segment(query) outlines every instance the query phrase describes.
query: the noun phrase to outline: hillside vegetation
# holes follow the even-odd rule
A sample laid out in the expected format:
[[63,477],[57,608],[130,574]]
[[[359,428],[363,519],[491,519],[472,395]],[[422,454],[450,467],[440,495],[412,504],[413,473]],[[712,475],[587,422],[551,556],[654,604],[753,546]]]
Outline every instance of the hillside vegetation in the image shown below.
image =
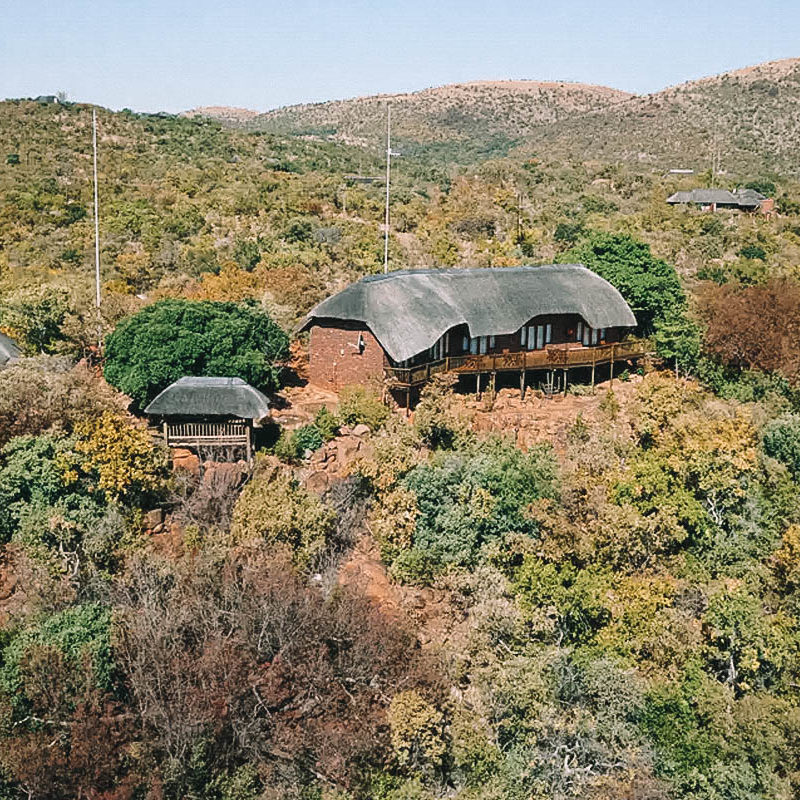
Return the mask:
[[[350,386],[295,429],[261,428],[254,470],[232,460],[192,473],[190,458],[171,459],[138,410],[179,374],[234,374],[269,392],[276,410],[301,394],[304,342],[290,332],[315,301],[382,266],[383,185],[350,181],[348,174],[380,174],[381,156],[354,136],[262,131],[209,119],[99,110],[102,311],[94,312],[90,106],[0,102],[0,330],[20,342],[26,357],[0,370],[0,798],[138,800],[793,800],[800,790],[800,186],[792,172],[721,146],[728,171],[719,184],[756,186],[777,199],[776,216],[670,208],[668,194],[710,182],[712,176],[667,177],[654,159],[579,138],[566,128],[635,112],[644,101],[590,88],[524,84],[531,130],[552,131],[551,146],[541,146],[505,118],[519,87],[478,83],[438,110],[448,122],[423,142],[424,106],[407,134],[421,143],[396,162],[391,203],[390,267],[494,266],[581,261],[616,285],[638,313],[638,334],[651,336],[656,357],[639,365],[619,365],[613,385],[572,385],[566,399],[506,389],[473,397],[442,375],[426,388],[410,419],[391,412],[374,386]],[[795,67],[786,63],[699,85],[674,89],[674,106],[708,103],[730,83],[730,109],[760,80],[784,95],[789,123]],[[665,153],[674,145],[667,125],[647,142],[648,153]],[[457,119],[472,92],[482,105],[464,126]],[[464,161],[444,163],[449,147]]]
[[513,139],[526,135],[531,127],[611,105],[631,96],[626,93],[604,87],[580,84],[527,81],[479,81],[434,88],[406,94],[383,95],[276,109],[248,120],[248,126],[273,132],[322,135],[373,147],[385,131],[386,105],[391,104],[396,119],[394,130],[398,142],[432,143],[437,142],[467,142],[474,139],[485,140],[493,137]]
[[397,143],[409,152],[461,162],[479,160],[482,154],[505,155],[516,146],[531,146],[546,156],[605,160],[660,169],[687,167],[702,171],[718,160],[719,168],[732,172],[769,170],[797,177],[796,144],[800,130],[800,59],[786,59],[689,82],[642,97],[609,88],[579,84],[527,81],[476,82],[439,87],[406,94],[373,96],[333,102],[284,107],[246,118],[212,110],[196,110],[230,123],[268,131],[340,140],[378,149],[384,137],[387,103],[392,105]]

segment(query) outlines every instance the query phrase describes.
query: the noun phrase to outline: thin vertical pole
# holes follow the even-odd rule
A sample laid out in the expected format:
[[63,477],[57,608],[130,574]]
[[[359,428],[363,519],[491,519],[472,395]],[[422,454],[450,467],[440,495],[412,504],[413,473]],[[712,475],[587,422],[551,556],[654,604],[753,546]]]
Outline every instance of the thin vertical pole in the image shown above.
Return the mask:
[[93,137],[93,169],[94,185],[93,189],[94,199],[95,250],[95,270],[96,292],[96,307],[98,323],[98,347],[102,351],[102,329],[100,313],[101,301],[100,268],[99,239],[99,216],[98,193],[97,152],[97,132],[96,109],[92,108]]
[[389,231],[390,217],[389,203],[390,197],[390,175],[391,153],[391,106],[387,104],[387,139],[386,162],[385,197],[385,220],[384,225],[385,229],[384,244],[384,273],[388,272]]

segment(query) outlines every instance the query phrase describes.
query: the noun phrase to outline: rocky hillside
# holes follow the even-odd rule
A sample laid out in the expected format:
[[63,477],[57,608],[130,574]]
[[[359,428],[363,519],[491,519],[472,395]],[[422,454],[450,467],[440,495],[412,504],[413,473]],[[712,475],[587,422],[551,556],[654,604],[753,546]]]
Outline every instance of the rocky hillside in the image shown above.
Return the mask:
[[629,94],[605,87],[580,84],[527,81],[488,82],[484,81],[444,86],[406,94],[382,95],[316,104],[285,107],[268,112],[252,120],[253,125],[275,132],[294,133],[319,133],[365,144],[379,142],[385,128],[386,106],[391,103],[395,119],[394,133],[399,140],[407,139],[419,142],[437,142],[501,136],[514,138],[526,135],[532,126],[555,122],[571,115],[607,107],[629,98]]
[[225,106],[203,106],[185,112],[180,116],[193,117],[208,117],[234,126],[247,123],[260,114],[253,110],[244,108]]
[[522,156],[532,151],[553,157],[641,164],[656,169],[685,166],[703,170],[713,166],[727,172],[768,171],[794,174],[800,129],[800,58],[762,64],[694,81],[640,97],[610,88],[583,84],[524,81],[475,82],[451,85],[405,94],[372,96],[323,103],[290,106],[255,115],[230,114],[228,110],[200,109],[196,112],[233,124],[270,132],[336,139],[378,150],[382,145],[387,104],[391,103],[396,144],[407,153],[437,155],[463,162],[505,155],[517,148]]
[[785,174],[797,174],[797,144],[800,139],[800,58],[763,64],[705,79],[689,82],[588,114],[576,115],[536,129],[530,138],[535,147],[563,156],[642,163],[660,167],[693,167],[699,170],[710,168],[713,161],[721,171],[773,171]]

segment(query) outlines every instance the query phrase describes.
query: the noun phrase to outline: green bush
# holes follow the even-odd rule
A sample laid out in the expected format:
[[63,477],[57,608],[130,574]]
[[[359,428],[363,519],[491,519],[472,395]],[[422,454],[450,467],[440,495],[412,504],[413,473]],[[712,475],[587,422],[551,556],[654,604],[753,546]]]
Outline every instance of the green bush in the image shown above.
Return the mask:
[[388,419],[390,412],[375,391],[360,385],[351,385],[343,388],[340,394],[338,416],[344,424],[351,426],[362,424],[368,425],[372,431],[378,430]]
[[555,613],[558,639],[573,644],[588,644],[598,631],[611,620],[611,612],[605,599],[610,584],[607,576],[593,569],[577,569],[569,563],[558,565],[545,562],[534,556],[530,555],[525,557],[522,565],[514,576],[514,587],[523,609],[529,613],[539,609],[546,613]]
[[288,358],[288,337],[266,312],[256,307],[227,302],[163,300],[149,306],[122,321],[106,340],[105,378],[113,385],[131,397],[139,408],[143,408],[161,391],[177,379],[186,376],[217,376],[240,377],[257,388],[270,392],[279,386],[280,362]]
[[334,438],[338,433],[340,422],[337,416],[330,411],[327,407],[323,406],[319,410],[315,416],[314,423],[322,438],[326,442]]
[[762,434],[762,446],[765,454],[785,464],[795,478],[800,478],[800,414],[787,413],[767,423]]
[[432,462],[412,468],[400,485],[416,495],[418,510],[412,550],[440,569],[450,566],[470,566],[475,564],[482,546],[511,532],[535,536],[538,526],[527,513],[528,505],[540,498],[553,496],[556,472],[555,462],[549,448],[536,448],[525,454],[511,444],[497,438],[478,443],[465,453],[439,453]]
[[263,459],[257,466],[255,474],[242,491],[234,507],[231,531],[232,541],[246,543],[260,540],[270,545],[283,545],[291,549],[295,563],[302,569],[309,567],[324,548],[335,527],[335,512],[324,504],[317,496],[309,492],[295,480],[290,470],[271,459]]
[[304,455],[306,451],[314,451],[320,448],[323,444],[323,436],[315,424],[309,424],[301,427],[294,431],[292,435],[293,444],[296,454],[300,457]]
[[38,647],[55,648],[61,652],[73,670],[85,669],[84,659],[88,657],[88,665],[92,669],[94,686],[106,691],[114,690],[117,679],[117,671],[113,657],[111,642],[111,610],[98,602],[73,606],[37,621],[13,634],[2,651],[2,665],[0,669],[0,689],[18,702],[23,698],[26,658],[32,649]]

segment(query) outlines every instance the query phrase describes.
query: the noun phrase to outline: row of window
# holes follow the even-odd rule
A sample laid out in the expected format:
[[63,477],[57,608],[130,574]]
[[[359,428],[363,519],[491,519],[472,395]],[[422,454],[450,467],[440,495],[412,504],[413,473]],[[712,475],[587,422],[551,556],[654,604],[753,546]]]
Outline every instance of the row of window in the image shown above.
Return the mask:
[[[535,350],[542,349],[552,342],[552,327],[551,323],[524,326],[519,332],[519,341],[521,346],[529,350]],[[482,355],[494,349],[496,345],[496,335],[471,337],[464,335],[462,341],[462,352],[468,352],[473,355]],[[580,320],[576,327],[575,341],[580,342],[585,346],[592,346],[597,345],[606,338],[606,328],[594,329]],[[428,351],[428,357],[432,360],[442,359],[449,350],[449,332],[436,342]],[[412,358],[400,364],[406,366],[411,364]]]
[[577,322],[576,341],[580,341],[585,346],[599,345],[600,341],[605,340],[606,332],[606,328],[594,329],[581,321]]

